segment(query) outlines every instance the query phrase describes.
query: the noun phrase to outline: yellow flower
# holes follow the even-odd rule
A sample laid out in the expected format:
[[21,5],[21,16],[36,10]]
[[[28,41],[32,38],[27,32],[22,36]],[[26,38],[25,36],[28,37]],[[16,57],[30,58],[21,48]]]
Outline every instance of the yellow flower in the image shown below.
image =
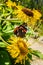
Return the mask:
[[[28,46],[29,46],[28,43],[26,42],[26,40],[23,39],[18,37],[12,37],[7,41],[10,42],[12,44],[8,46],[7,46],[7,49],[10,54],[12,56],[12,58],[16,58],[16,60],[15,60],[15,65],[16,63],[19,63],[19,62],[22,63],[22,60],[24,60],[25,61],[25,59],[29,58],[27,57],[27,54],[28,54]],[[28,45],[28,46],[27,45]]]
[[41,16],[42,16],[40,12],[37,10],[33,9],[34,16],[33,17],[38,20],[38,18],[39,20]]
[[[17,18],[28,24],[28,26],[32,27],[33,29],[35,25],[38,19],[39,21],[41,16],[42,16],[40,12],[37,10],[33,9],[33,10],[26,8],[25,8],[19,4],[20,5],[16,5],[16,3],[11,1],[12,0],[8,0],[8,2],[6,2],[8,7],[12,7],[10,6],[15,7],[15,5],[17,9],[14,9],[14,12],[13,12],[16,16]],[[24,12],[23,10],[24,8]]]
[[34,15],[30,20],[31,24],[31,25],[34,29],[34,25],[35,25],[38,19],[39,21],[42,15],[38,10],[33,9],[32,11]]
[[18,15],[17,16],[15,16],[24,22],[26,22],[26,24],[29,19],[29,17],[20,9],[16,10],[14,10],[14,13]]
[[[41,15],[42,16],[40,12],[37,10],[33,9],[33,10],[25,8],[25,9],[26,10],[22,11],[23,8],[19,8],[18,6],[18,10],[13,11],[15,12],[16,15],[17,13],[17,18],[21,19],[22,21],[27,23],[29,26],[34,27],[35,23],[36,25],[37,20],[40,20]],[[27,10],[29,11],[26,11]],[[25,14],[25,12],[26,12],[26,13]],[[27,15],[28,14],[30,15]]]
[[16,6],[16,3],[11,1],[12,0],[8,0],[6,3],[8,7],[12,7],[11,6],[13,7]]
[[16,4],[17,3],[13,2],[12,6],[16,6]]
[[19,9],[17,10],[22,10],[23,6],[19,5],[15,6]]
[[11,0],[8,0],[6,3],[8,7],[11,7],[13,3]]

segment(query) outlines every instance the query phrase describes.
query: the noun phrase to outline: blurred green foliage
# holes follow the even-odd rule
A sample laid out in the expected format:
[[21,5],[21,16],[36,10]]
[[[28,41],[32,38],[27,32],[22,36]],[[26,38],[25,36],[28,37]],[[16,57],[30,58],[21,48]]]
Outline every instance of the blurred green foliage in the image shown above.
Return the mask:
[[11,64],[8,52],[3,48],[0,48],[0,65],[11,65]]

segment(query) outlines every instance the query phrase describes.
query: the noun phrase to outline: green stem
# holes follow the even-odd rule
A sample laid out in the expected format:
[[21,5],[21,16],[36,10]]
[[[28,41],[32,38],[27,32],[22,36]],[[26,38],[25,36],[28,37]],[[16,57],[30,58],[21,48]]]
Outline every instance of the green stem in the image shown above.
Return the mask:
[[9,45],[0,35],[0,39],[4,42],[6,46]]

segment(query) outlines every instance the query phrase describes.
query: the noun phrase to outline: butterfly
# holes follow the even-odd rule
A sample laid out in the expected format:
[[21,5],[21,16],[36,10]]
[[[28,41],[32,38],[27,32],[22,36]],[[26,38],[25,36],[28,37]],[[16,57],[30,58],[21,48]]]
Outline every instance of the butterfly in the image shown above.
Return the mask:
[[27,31],[27,25],[28,24],[24,23],[23,24],[19,26],[14,29],[14,34],[17,36],[21,37],[25,37],[25,35]]

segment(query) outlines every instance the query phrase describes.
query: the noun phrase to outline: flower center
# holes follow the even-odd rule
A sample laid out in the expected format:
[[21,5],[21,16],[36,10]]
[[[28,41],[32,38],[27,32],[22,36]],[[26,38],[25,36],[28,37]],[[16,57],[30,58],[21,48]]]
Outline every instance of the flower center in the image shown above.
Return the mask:
[[27,54],[28,52],[28,48],[25,42],[24,41],[20,41],[16,44],[18,44],[18,49],[19,47],[20,52],[23,56]]

